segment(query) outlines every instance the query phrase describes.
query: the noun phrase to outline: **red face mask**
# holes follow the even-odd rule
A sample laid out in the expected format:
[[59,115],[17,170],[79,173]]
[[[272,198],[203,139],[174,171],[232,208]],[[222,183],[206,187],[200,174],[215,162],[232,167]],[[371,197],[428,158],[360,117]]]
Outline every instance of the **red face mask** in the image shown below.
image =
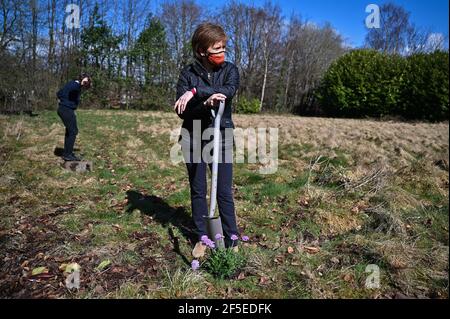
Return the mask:
[[215,66],[221,66],[225,61],[225,52],[220,52],[222,53],[212,54],[208,54],[208,61]]

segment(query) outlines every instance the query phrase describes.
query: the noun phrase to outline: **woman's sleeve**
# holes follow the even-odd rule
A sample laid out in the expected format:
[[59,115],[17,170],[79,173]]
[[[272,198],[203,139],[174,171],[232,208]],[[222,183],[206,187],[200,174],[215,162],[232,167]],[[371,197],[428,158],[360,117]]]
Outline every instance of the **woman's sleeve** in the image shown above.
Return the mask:
[[238,69],[234,64],[227,75],[223,85],[221,86],[205,86],[201,85],[196,87],[197,92],[195,96],[201,99],[205,99],[209,98],[213,94],[219,93],[223,94],[229,99],[233,98],[237,91],[239,87],[240,82],[240,78]]
[[[182,114],[178,114],[179,117],[183,119],[189,119],[198,118],[204,116],[208,114],[208,108],[202,104],[204,100],[198,97],[199,96],[194,96],[188,103],[185,110]],[[176,89],[176,100],[178,100],[183,94],[192,89],[189,82],[185,71],[182,71],[180,74]]]
[[71,86],[71,82],[68,82],[63,88],[58,91],[57,96],[60,101],[62,104],[73,108],[76,105],[74,101],[70,100],[70,93],[74,88],[72,84]]

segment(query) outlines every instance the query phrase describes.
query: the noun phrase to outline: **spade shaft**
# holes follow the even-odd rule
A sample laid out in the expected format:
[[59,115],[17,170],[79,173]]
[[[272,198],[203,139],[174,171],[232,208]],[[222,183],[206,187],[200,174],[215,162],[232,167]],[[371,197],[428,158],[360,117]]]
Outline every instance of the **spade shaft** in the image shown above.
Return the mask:
[[[224,109],[225,104],[222,100],[216,113],[212,110],[214,117],[214,127],[213,148],[212,173],[209,214],[207,217],[207,225],[208,235],[211,239],[215,241],[216,246],[222,247],[224,246],[222,225],[221,221],[220,216],[215,216],[216,205],[217,201],[217,180],[218,170],[219,156],[221,148],[220,141],[221,141],[220,124]],[[218,239],[214,237],[218,234],[222,235],[222,238]]]

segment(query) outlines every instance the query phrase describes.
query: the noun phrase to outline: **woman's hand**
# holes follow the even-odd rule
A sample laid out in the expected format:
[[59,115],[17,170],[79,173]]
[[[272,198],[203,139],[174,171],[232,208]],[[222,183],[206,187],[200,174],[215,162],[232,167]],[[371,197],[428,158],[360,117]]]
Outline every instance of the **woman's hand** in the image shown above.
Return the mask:
[[214,106],[218,106],[221,101],[225,101],[226,97],[224,94],[218,93],[210,96],[204,103],[205,106],[214,107]]
[[188,103],[192,98],[194,96],[192,92],[190,91],[186,91],[176,102],[174,108],[174,109],[177,113],[178,114],[182,114],[185,110]]

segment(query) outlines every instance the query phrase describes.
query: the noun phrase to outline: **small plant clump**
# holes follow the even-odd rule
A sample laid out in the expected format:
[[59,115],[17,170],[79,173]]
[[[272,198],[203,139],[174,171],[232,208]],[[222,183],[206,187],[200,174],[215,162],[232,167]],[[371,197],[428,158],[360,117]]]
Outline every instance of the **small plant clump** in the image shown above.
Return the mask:
[[[216,278],[221,279],[229,279],[239,272],[240,269],[246,265],[246,258],[241,254],[233,250],[233,248],[218,247],[214,244],[215,243],[206,236],[202,236],[202,242],[212,249],[212,253],[209,255],[207,260],[203,263],[203,267],[205,270]],[[201,266],[198,260],[193,260],[191,266],[194,271],[198,270]],[[238,235],[232,235],[231,239],[233,242],[233,247],[238,239]],[[241,241],[247,241],[250,239],[246,236],[242,236]],[[215,239],[221,239],[222,235],[217,234]]]

